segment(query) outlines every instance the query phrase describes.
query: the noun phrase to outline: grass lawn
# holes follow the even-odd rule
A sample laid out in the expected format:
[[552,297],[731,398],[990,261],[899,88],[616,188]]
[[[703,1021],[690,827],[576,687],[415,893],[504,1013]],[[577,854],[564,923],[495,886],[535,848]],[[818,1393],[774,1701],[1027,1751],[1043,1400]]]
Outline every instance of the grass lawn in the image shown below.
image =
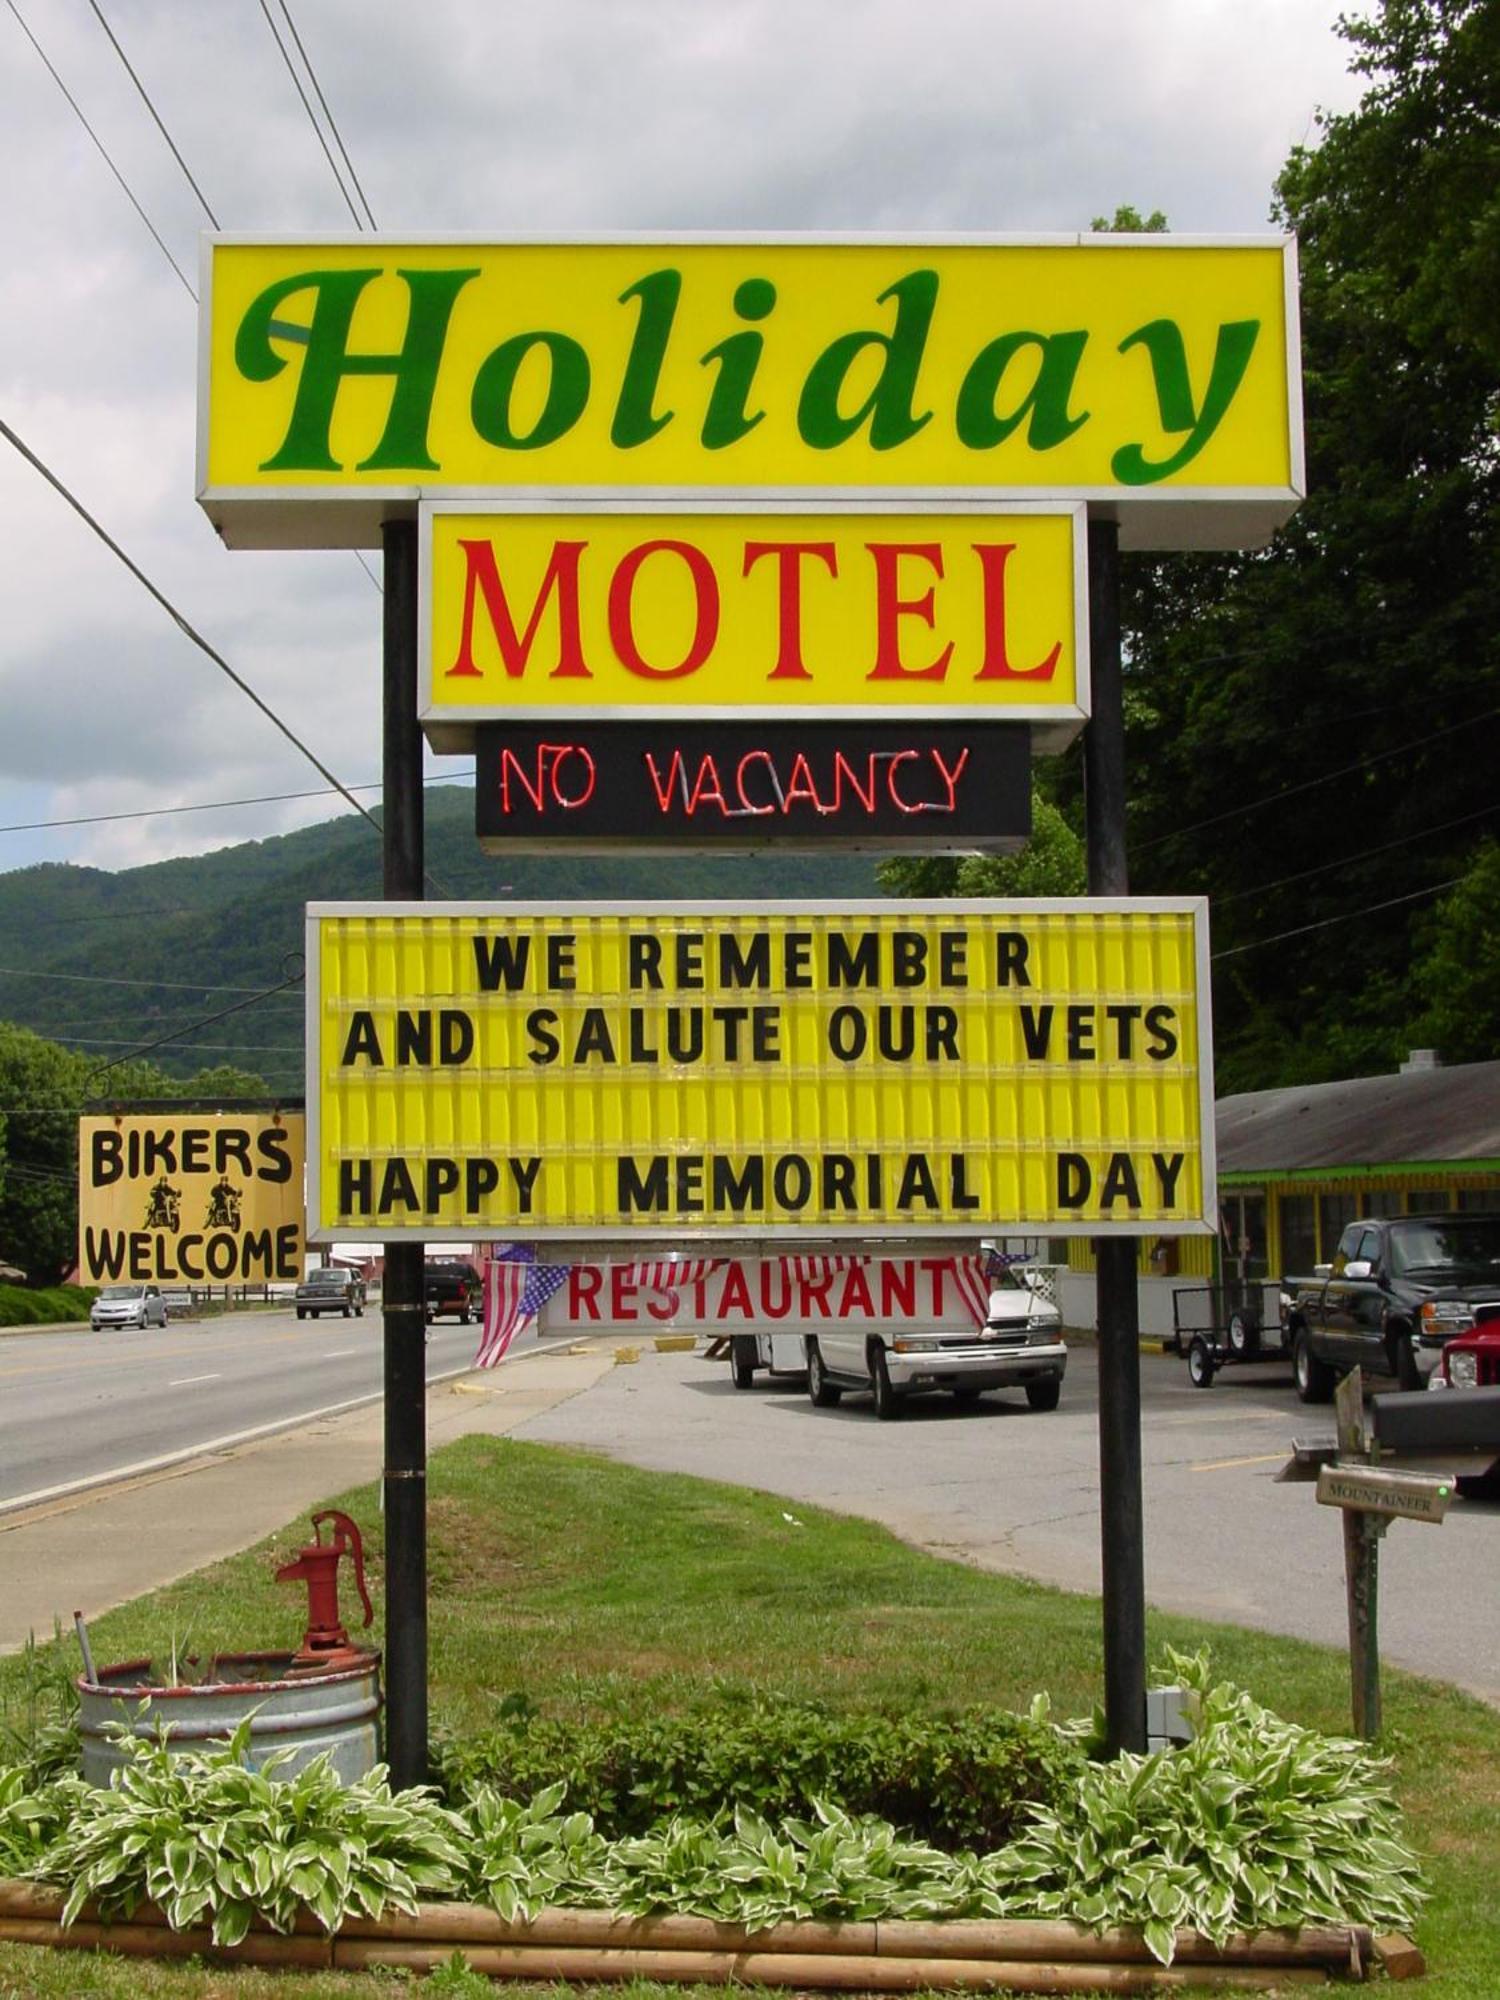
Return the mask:
[[[793,1522],[782,1499],[509,1440],[467,1438],[433,1457],[429,1533],[433,1732],[461,1733],[487,1724],[502,1698],[517,1688],[557,1715],[674,1708],[716,1686],[884,1707],[997,1702],[1020,1708],[1044,1688],[1060,1714],[1087,1712],[1102,1686],[1099,1602],[967,1568],[910,1550],[878,1526],[799,1507]],[[1426,2000],[1495,2000],[1500,1993],[1500,1923],[1494,1877],[1500,1858],[1500,1716],[1442,1685],[1390,1672],[1385,1681],[1386,1742],[1412,1833],[1426,1860],[1434,1891],[1418,1936],[1434,1971],[1414,1992]],[[305,1517],[271,1542],[101,1618],[90,1634],[99,1663],[147,1654],[255,1650],[298,1642],[304,1599],[272,1576],[307,1534]],[[393,1976],[277,1975],[137,1964],[0,1945],[0,2000],[149,1994],[165,2000],[385,1999],[408,1982]],[[1247,1631],[1153,1615],[1151,1645],[1210,1646],[1216,1670],[1288,1717],[1341,1734],[1348,1730],[1348,1667],[1342,1654]],[[373,1492],[366,1487],[334,1501],[360,1520],[377,1608],[384,1544]],[[463,1999],[495,1988],[445,1973],[414,1987]],[[23,1663],[0,1660],[0,1718],[16,1712]]]

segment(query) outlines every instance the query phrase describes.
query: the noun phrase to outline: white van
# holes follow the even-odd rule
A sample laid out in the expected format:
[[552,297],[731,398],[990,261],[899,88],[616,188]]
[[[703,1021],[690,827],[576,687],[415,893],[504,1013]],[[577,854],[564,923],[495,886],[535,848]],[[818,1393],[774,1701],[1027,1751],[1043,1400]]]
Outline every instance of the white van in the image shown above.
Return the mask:
[[872,1393],[876,1415],[884,1421],[898,1418],[909,1395],[945,1392],[968,1404],[990,1389],[1022,1388],[1032,1410],[1047,1411],[1057,1408],[1067,1359],[1059,1310],[1021,1271],[1003,1266],[993,1276],[985,1326],[965,1331],[939,1330],[913,1322],[908,1329],[875,1331],[849,1320],[805,1339],[808,1395],[820,1409],[836,1405],[846,1391]]

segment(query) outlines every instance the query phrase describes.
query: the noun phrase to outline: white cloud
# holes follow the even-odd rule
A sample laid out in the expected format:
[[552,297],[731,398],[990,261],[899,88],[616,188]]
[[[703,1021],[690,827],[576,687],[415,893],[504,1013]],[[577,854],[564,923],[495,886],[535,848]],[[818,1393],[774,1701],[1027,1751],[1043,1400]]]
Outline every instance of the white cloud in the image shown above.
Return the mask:
[[[1314,107],[1354,101],[1332,0],[926,0],[550,0],[546,6],[500,8],[485,0],[427,0],[419,7],[328,0],[295,16],[382,229],[415,233],[613,229],[1072,230],[1123,201],[1164,209],[1179,230],[1263,229],[1274,176],[1291,146],[1312,136]],[[232,555],[219,548],[193,500],[197,328],[191,302],[9,13],[0,18],[0,122],[7,135],[7,194],[0,240],[0,404],[9,420],[290,724],[348,781],[374,777],[379,764],[379,599],[351,554]],[[301,790],[318,778],[202,657],[27,466],[0,444],[0,822]],[[349,218],[259,10],[115,0],[109,19],[224,228],[294,233],[346,229]],[[190,281],[196,284],[200,210],[113,51],[86,8],[22,0],[23,12]],[[4,838],[0,867],[47,855],[115,866],[280,830],[326,811],[308,802]]]

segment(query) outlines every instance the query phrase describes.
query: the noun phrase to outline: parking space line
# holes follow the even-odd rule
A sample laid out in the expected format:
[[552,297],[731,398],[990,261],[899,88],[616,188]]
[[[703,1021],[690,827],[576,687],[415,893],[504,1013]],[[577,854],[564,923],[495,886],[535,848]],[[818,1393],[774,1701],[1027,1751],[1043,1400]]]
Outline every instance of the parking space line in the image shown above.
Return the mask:
[[184,1378],[178,1378],[174,1380],[169,1380],[167,1387],[187,1386],[193,1384],[222,1378],[220,1372],[215,1372]]
[[1201,1472],[1285,1461],[1289,1455],[1289,1448],[1278,1452],[1189,1464],[1188,1469],[1193,1472]]

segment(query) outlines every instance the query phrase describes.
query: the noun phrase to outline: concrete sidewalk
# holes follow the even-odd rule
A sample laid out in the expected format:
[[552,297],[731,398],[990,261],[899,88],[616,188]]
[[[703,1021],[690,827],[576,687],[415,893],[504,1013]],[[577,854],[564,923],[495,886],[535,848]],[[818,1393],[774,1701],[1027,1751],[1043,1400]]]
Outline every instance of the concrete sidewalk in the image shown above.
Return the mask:
[[[31,1633],[50,1638],[55,1621],[68,1628],[77,1609],[88,1619],[256,1543],[336,1494],[368,1481],[374,1489],[382,1468],[383,1408],[379,1401],[357,1410],[0,1518],[0,1653],[17,1651]],[[501,1435],[585,1390],[615,1365],[615,1340],[515,1353],[498,1370],[475,1373],[433,1387],[428,1396],[428,1452],[467,1434]]]

